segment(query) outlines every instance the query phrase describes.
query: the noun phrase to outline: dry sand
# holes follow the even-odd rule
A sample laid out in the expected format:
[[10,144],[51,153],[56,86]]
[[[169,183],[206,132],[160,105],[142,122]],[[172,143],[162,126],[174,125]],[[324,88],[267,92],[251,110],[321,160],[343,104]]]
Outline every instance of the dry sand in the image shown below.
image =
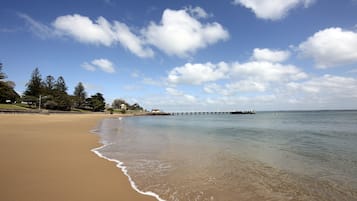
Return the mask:
[[0,114],[0,200],[3,201],[145,201],[155,201],[155,198],[142,195],[132,189],[126,176],[113,163],[99,157],[89,150],[93,148],[100,146],[98,137],[88,131],[95,128],[102,118],[109,117],[109,115],[99,114],[93,114],[79,115],[73,114],[49,115],[27,114]]

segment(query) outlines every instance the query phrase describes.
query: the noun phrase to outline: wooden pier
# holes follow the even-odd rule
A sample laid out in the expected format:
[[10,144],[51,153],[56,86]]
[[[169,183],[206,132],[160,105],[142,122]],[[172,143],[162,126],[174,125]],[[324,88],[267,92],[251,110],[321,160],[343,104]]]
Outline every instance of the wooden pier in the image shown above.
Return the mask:
[[220,115],[237,114],[255,114],[255,112],[253,111],[236,111],[234,112],[174,112],[169,114],[176,116],[185,115]]
[[255,111],[231,111],[229,112],[225,111],[221,112],[223,111],[219,112],[149,112],[145,114],[152,116],[150,115],[156,116],[156,115],[160,116],[167,115],[177,116],[181,116],[185,115],[188,116],[193,115],[191,116],[202,115],[235,115],[239,114],[243,115],[248,114],[255,114]]

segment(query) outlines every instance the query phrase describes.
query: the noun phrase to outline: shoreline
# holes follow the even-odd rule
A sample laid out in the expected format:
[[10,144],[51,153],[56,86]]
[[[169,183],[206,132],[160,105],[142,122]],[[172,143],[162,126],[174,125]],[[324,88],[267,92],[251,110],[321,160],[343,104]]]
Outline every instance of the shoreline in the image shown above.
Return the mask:
[[47,200],[59,201],[68,200],[78,200],[95,201],[100,200],[109,201],[113,200],[150,201],[156,200],[153,195],[150,196],[141,194],[134,189],[123,171],[118,171],[117,165],[109,160],[105,160],[92,153],[104,146],[100,143],[97,135],[90,135],[90,131],[94,129],[103,118],[119,117],[119,115],[97,114],[53,114],[49,115],[31,114],[0,114],[0,155],[1,159],[0,174],[0,199],[6,201],[16,200],[19,201],[24,200],[28,201]]
[[[100,149],[101,149],[111,144],[107,144],[101,143],[101,146],[91,149],[91,151],[97,155],[99,157],[107,160],[111,162],[115,162],[116,163],[116,167],[120,169],[125,176],[127,176],[127,177],[132,188],[137,192],[143,195],[155,197],[158,201],[167,201],[159,197],[159,195],[151,191],[141,191],[137,186],[131,177],[128,173],[127,168],[122,161],[115,159],[109,158],[100,153]],[[93,130],[90,132],[96,135],[100,138],[99,133],[100,135],[100,129],[98,128]],[[120,115],[122,116],[118,116],[117,118],[121,118],[126,116]],[[137,115],[135,116],[139,116],[141,115]],[[103,121],[104,119],[100,120]]]
[[133,189],[137,192],[143,195],[151,196],[155,198],[159,201],[167,201],[159,197],[159,195],[155,193],[150,191],[145,191],[147,192],[142,191],[137,187],[135,183],[130,176],[127,171],[127,167],[123,165],[123,162],[115,159],[108,158],[101,154],[98,150],[101,150],[99,149],[103,148],[109,144],[105,144],[101,146],[93,149],[91,151],[95,153],[98,157],[105,159],[109,161],[114,162],[116,163],[116,167],[120,169],[123,173],[123,174],[127,176],[130,184]]

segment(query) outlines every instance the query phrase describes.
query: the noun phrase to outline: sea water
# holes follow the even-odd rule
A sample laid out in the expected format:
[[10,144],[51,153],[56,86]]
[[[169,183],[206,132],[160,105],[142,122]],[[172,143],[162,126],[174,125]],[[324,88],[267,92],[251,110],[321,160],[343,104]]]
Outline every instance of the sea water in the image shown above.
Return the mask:
[[259,112],[254,115],[196,115],[131,117],[119,119],[105,119],[98,130],[102,142],[105,146],[97,150],[101,155],[109,159],[120,161],[137,188],[142,192],[152,192],[158,195],[161,199],[169,201],[200,201],[213,200],[217,201],[296,200],[339,200],[357,200],[357,111],[308,111],[304,112]]

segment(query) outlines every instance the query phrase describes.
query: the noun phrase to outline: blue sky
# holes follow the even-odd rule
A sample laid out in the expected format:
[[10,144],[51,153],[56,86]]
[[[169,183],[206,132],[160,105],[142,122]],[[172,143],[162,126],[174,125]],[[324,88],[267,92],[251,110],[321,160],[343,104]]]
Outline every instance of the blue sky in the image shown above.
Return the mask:
[[138,1],[94,0],[86,1],[2,0],[0,8],[0,60],[4,65],[4,70],[10,80],[15,81],[17,92],[22,93],[34,67],[39,67],[43,78],[48,75],[64,77],[71,94],[78,82],[84,83],[87,92],[91,94],[102,92],[109,104],[116,98],[123,98],[132,103],[137,102],[148,109],[159,108],[168,111],[201,111],[266,110],[353,109],[357,109],[357,0],[238,0],[214,1]]

